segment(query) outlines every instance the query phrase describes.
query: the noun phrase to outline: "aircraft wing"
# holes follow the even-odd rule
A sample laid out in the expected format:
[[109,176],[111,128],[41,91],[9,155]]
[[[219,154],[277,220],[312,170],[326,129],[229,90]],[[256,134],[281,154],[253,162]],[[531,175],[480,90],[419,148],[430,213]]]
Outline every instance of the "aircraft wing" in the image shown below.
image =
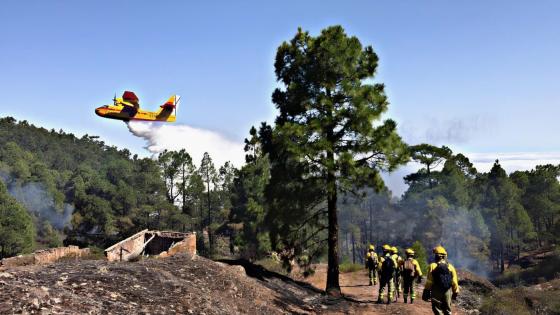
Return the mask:
[[139,108],[139,99],[134,92],[129,91],[125,91],[122,96],[123,101],[123,105],[133,107],[137,109]]

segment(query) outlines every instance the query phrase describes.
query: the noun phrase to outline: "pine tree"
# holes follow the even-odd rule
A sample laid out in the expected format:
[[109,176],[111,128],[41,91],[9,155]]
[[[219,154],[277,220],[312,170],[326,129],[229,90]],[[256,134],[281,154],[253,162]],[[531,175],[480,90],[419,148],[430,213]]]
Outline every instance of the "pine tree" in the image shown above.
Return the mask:
[[525,209],[521,203],[520,195],[520,191],[514,183],[508,176],[497,159],[487,176],[483,188],[483,192],[484,196],[481,202],[481,206],[485,209],[486,220],[490,223],[489,225],[491,233],[491,248],[494,257],[498,262],[499,268],[503,272],[505,268],[505,261],[512,258],[514,255],[519,253],[520,249],[524,242],[534,237],[534,229],[531,221]]
[[214,240],[213,239],[212,225],[213,221],[212,212],[212,205],[213,193],[216,188],[218,179],[218,175],[213,162],[209,154],[206,151],[204,154],[198,171],[200,176],[202,179],[206,189],[206,206],[207,208],[206,225],[208,229],[209,240],[210,250],[212,253]]
[[365,82],[374,77],[379,61],[371,46],[363,47],[357,37],[348,37],[341,26],[333,26],[323,30],[319,36],[313,37],[300,29],[290,42],[285,42],[278,48],[275,65],[277,79],[284,85],[284,89],[275,89],[273,100],[280,112],[276,120],[275,135],[281,139],[283,145],[296,160],[304,164],[305,176],[318,178],[326,187],[328,216],[328,270],[326,291],[332,295],[340,295],[338,263],[338,238],[337,195],[339,190],[347,190],[366,185],[380,190],[384,186],[380,170],[392,170],[407,160],[406,147],[396,132],[396,123],[392,120],[386,120],[378,124],[374,124],[389,107],[383,84]]

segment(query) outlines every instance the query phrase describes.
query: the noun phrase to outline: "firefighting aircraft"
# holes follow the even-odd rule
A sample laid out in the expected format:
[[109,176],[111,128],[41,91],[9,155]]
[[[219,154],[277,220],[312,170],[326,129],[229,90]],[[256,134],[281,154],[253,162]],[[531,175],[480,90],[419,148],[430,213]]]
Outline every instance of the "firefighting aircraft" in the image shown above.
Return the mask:
[[163,105],[161,105],[159,110],[155,112],[147,111],[140,108],[139,100],[135,93],[130,91],[125,91],[121,98],[113,97],[113,105],[107,105],[99,107],[94,112],[99,116],[106,118],[122,120],[127,122],[133,120],[171,122],[175,122],[176,118],[176,111],[180,100],[180,96],[176,95],[171,96]]

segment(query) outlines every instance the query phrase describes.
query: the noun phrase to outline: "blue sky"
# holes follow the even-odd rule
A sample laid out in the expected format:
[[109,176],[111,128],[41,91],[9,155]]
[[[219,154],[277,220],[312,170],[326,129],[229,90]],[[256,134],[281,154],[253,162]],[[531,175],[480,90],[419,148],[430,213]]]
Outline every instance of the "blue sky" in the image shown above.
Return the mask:
[[387,116],[397,120],[402,135],[410,144],[425,142],[450,145],[455,151],[473,154],[482,169],[488,166],[484,162],[496,156],[511,158],[510,169],[527,167],[539,162],[560,160],[559,134],[560,100],[559,88],[560,57],[560,1],[280,1],[274,2],[254,1],[189,2],[182,1],[3,1],[0,11],[0,116],[10,115],[47,128],[62,129],[80,135],[87,133],[101,136],[104,141],[146,155],[145,140],[131,134],[122,122],[100,119],[93,112],[94,108],[110,102],[113,95],[126,89],[136,91],[144,107],[154,108],[175,92],[183,96],[177,124],[217,133],[232,143],[240,143],[247,134],[250,127],[264,120],[272,121],[276,113],[269,97],[276,86],[273,64],[276,49],[282,41],[289,40],[300,26],[313,34],[330,25],[341,24],[349,34],[357,36],[365,45],[372,45],[381,59],[377,81],[386,83],[391,106]]

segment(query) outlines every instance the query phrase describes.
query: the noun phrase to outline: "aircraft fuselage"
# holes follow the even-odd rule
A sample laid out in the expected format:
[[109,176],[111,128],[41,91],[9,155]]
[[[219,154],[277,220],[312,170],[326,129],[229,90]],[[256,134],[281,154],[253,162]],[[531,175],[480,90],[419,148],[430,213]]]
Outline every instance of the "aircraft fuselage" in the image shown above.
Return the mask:
[[139,100],[135,93],[130,91],[124,91],[122,98],[113,98],[113,105],[107,105],[96,108],[95,112],[99,117],[128,121],[134,120],[147,121],[176,122],[176,110],[181,96],[175,95],[171,96],[163,105],[159,106],[159,110],[154,112],[144,110],[140,108]]
[[172,109],[163,109],[159,112],[146,111],[141,109],[137,109],[133,107],[129,106],[117,105],[108,105],[97,108],[95,111],[96,114],[101,117],[120,120],[127,121],[135,120],[150,121],[157,121],[174,122],[176,119]]

